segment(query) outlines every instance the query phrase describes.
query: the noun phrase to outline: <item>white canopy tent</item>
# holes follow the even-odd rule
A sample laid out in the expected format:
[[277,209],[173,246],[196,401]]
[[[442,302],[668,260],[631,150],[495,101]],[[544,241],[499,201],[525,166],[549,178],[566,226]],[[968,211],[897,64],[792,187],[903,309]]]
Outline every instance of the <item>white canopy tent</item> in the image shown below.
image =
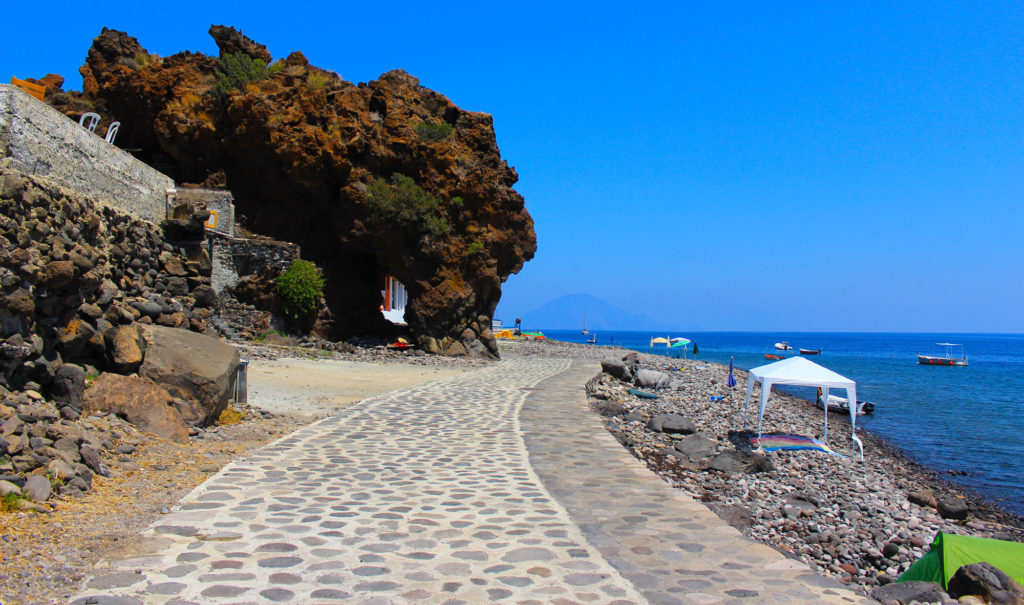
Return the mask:
[[[747,407],[755,382],[760,382],[762,386],[758,424],[758,437],[761,438],[761,424],[772,385],[787,385],[822,387],[822,400],[828,402],[829,388],[841,388],[846,390],[848,401],[853,402],[850,406],[851,422],[851,432],[855,455],[859,447],[861,460],[863,460],[863,446],[861,440],[855,435],[856,419],[856,386],[855,382],[802,357],[792,357],[784,360],[751,369],[748,374],[748,381],[744,409],[744,424],[746,424]],[[827,440],[828,420],[828,411],[825,415],[825,437]]]

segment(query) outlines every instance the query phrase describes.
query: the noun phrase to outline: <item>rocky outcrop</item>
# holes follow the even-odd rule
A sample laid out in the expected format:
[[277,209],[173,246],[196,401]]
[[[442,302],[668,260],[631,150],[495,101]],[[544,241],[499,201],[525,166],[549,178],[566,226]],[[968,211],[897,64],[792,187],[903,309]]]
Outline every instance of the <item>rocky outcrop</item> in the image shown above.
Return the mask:
[[[497,356],[498,350],[489,326],[505,279],[534,255],[536,244],[532,223],[521,196],[512,189],[518,177],[500,156],[490,115],[462,110],[442,95],[420,86],[417,79],[402,71],[390,71],[371,83],[355,85],[312,65],[297,51],[273,66],[259,79],[229,91],[217,83],[226,68],[217,58],[186,52],[162,59],[150,54],[129,34],[105,29],[95,40],[83,69],[85,100],[122,122],[118,142],[180,182],[225,182],[234,191],[238,212],[251,230],[302,245],[304,255],[324,269],[327,279],[326,301],[332,313],[317,329],[337,337],[390,331],[378,310],[384,276],[390,274],[406,285],[410,297],[405,317],[419,346],[434,353]],[[267,50],[230,28],[211,27],[223,57],[243,55],[269,61]],[[402,215],[386,202],[388,187],[397,192],[401,174],[413,183],[395,195],[414,195],[421,203],[413,216]],[[68,105],[68,113],[80,112],[80,105]]]
[[85,392],[83,403],[85,411],[101,411],[115,414],[131,423],[143,431],[152,433],[162,438],[183,443],[188,441],[188,430],[180,414],[173,404],[173,397],[164,389],[151,380],[137,375],[125,376],[104,372]]
[[239,355],[236,349],[212,337],[160,326],[143,326],[143,333],[147,344],[145,357],[138,374],[153,381],[181,400],[178,404],[178,410],[186,423],[192,426],[204,426],[214,421],[226,408],[231,397],[239,362]]

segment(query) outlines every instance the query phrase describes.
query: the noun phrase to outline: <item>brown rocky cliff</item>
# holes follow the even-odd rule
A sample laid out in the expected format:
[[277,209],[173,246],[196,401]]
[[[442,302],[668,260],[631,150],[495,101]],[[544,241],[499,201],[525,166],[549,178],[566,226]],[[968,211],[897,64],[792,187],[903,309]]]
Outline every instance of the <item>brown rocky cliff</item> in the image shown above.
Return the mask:
[[[536,237],[522,197],[512,189],[519,177],[500,156],[490,115],[461,110],[443,95],[420,86],[417,79],[400,70],[389,72],[372,82],[356,85],[311,65],[297,51],[268,70],[270,76],[226,93],[217,90],[219,59],[187,52],[163,59],[147,53],[132,36],[107,29],[94,41],[83,70],[85,96],[123,123],[119,143],[179,181],[196,183],[225,177],[248,229],[303,245],[303,255],[324,268],[328,283],[327,302],[333,314],[332,336],[340,337],[388,330],[378,310],[384,274],[392,274],[407,286],[410,300],[405,315],[415,340],[427,350],[449,354],[498,355],[488,324],[500,297],[502,282],[534,256]],[[374,213],[371,183],[403,174],[441,202],[436,214],[451,229],[428,231],[419,222],[387,222]],[[210,28],[222,51],[266,59],[266,49],[231,28]]]

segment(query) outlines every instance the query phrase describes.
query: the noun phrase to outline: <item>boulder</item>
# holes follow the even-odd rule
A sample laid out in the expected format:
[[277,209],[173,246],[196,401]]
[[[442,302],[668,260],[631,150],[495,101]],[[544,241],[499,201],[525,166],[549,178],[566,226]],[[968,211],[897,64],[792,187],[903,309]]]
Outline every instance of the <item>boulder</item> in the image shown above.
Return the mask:
[[935,496],[932,490],[926,489],[920,489],[908,493],[908,500],[912,503],[922,506],[936,508],[937,504]]
[[1000,569],[986,562],[980,562],[960,567],[949,580],[947,587],[947,591],[951,597],[958,598],[968,595],[974,595],[981,596],[985,602],[1000,605],[1024,605],[1024,586],[1016,582]]
[[172,396],[188,402],[187,408],[181,410],[184,421],[191,426],[204,426],[214,421],[227,406],[231,396],[239,363],[239,355],[236,349],[214,338],[182,329],[152,325],[143,327],[143,334],[147,344],[145,358],[139,370],[140,375],[149,378],[167,390]]
[[888,584],[874,591],[872,596],[881,602],[892,601],[905,605],[915,601],[922,603],[942,603],[949,599],[949,595],[937,583],[921,581],[907,581]]
[[670,377],[663,372],[647,369],[641,369],[636,372],[635,385],[645,388],[661,388],[667,386],[671,381]]
[[173,404],[173,397],[165,390],[149,378],[132,375],[124,376],[104,372],[85,392],[83,402],[85,410],[113,413],[125,419],[143,431],[152,433],[169,440],[184,443],[188,441],[188,429],[180,414]]
[[691,434],[695,432],[696,428],[692,421],[681,414],[658,414],[652,417],[647,426],[651,431],[675,434]]
[[39,475],[33,475],[28,477],[23,488],[23,493],[34,501],[41,502],[46,501],[51,494],[51,486],[49,481],[45,476]]
[[44,266],[40,275],[40,283],[49,289],[58,290],[69,284],[74,279],[74,264],[70,261],[52,261]]
[[625,363],[619,360],[612,359],[610,360],[601,360],[602,371],[618,379],[623,379],[627,371],[627,368]]
[[115,326],[107,334],[106,340],[108,359],[112,370],[121,373],[131,373],[137,371],[144,359],[146,343],[137,324]]
[[963,520],[967,518],[969,512],[969,508],[966,500],[955,496],[942,496],[936,499],[936,507],[939,513],[943,518],[957,520]]
[[81,366],[73,364],[64,364],[56,372],[54,381],[51,386],[50,397],[53,401],[66,404],[79,409],[85,386],[85,371]]
[[676,442],[674,446],[675,450],[690,460],[695,462],[712,455],[716,453],[718,449],[718,442],[700,433],[695,433]]
[[712,459],[709,469],[728,474],[736,474],[745,472],[748,466],[748,464],[743,455],[735,449],[729,449],[721,452]]

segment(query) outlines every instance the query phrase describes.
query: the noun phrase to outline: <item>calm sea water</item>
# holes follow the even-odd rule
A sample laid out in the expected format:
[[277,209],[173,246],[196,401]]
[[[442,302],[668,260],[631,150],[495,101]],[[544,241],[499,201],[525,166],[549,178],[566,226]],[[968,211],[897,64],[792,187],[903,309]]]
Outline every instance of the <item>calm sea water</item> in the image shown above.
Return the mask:
[[[787,340],[794,348],[823,349],[820,355],[810,359],[857,382],[858,399],[877,402],[875,414],[857,419],[859,424],[895,445],[917,461],[938,471],[961,471],[967,475],[949,477],[1019,515],[1024,515],[1024,334],[910,334],[697,332],[664,334],[619,331],[597,333],[598,344],[614,344],[647,353],[666,354],[666,349],[647,347],[652,336],[683,336],[699,344],[696,359],[728,364],[731,355],[737,367],[747,369],[772,362],[763,355],[774,351],[773,344]],[[918,365],[915,354],[943,355],[945,351],[936,342],[962,343],[969,360],[969,367],[943,367]],[[594,335],[584,336],[578,331],[543,331],[548,337],[569,342],[583,342]],[[789,392],[813,400],[814,388],[791,387]]]

